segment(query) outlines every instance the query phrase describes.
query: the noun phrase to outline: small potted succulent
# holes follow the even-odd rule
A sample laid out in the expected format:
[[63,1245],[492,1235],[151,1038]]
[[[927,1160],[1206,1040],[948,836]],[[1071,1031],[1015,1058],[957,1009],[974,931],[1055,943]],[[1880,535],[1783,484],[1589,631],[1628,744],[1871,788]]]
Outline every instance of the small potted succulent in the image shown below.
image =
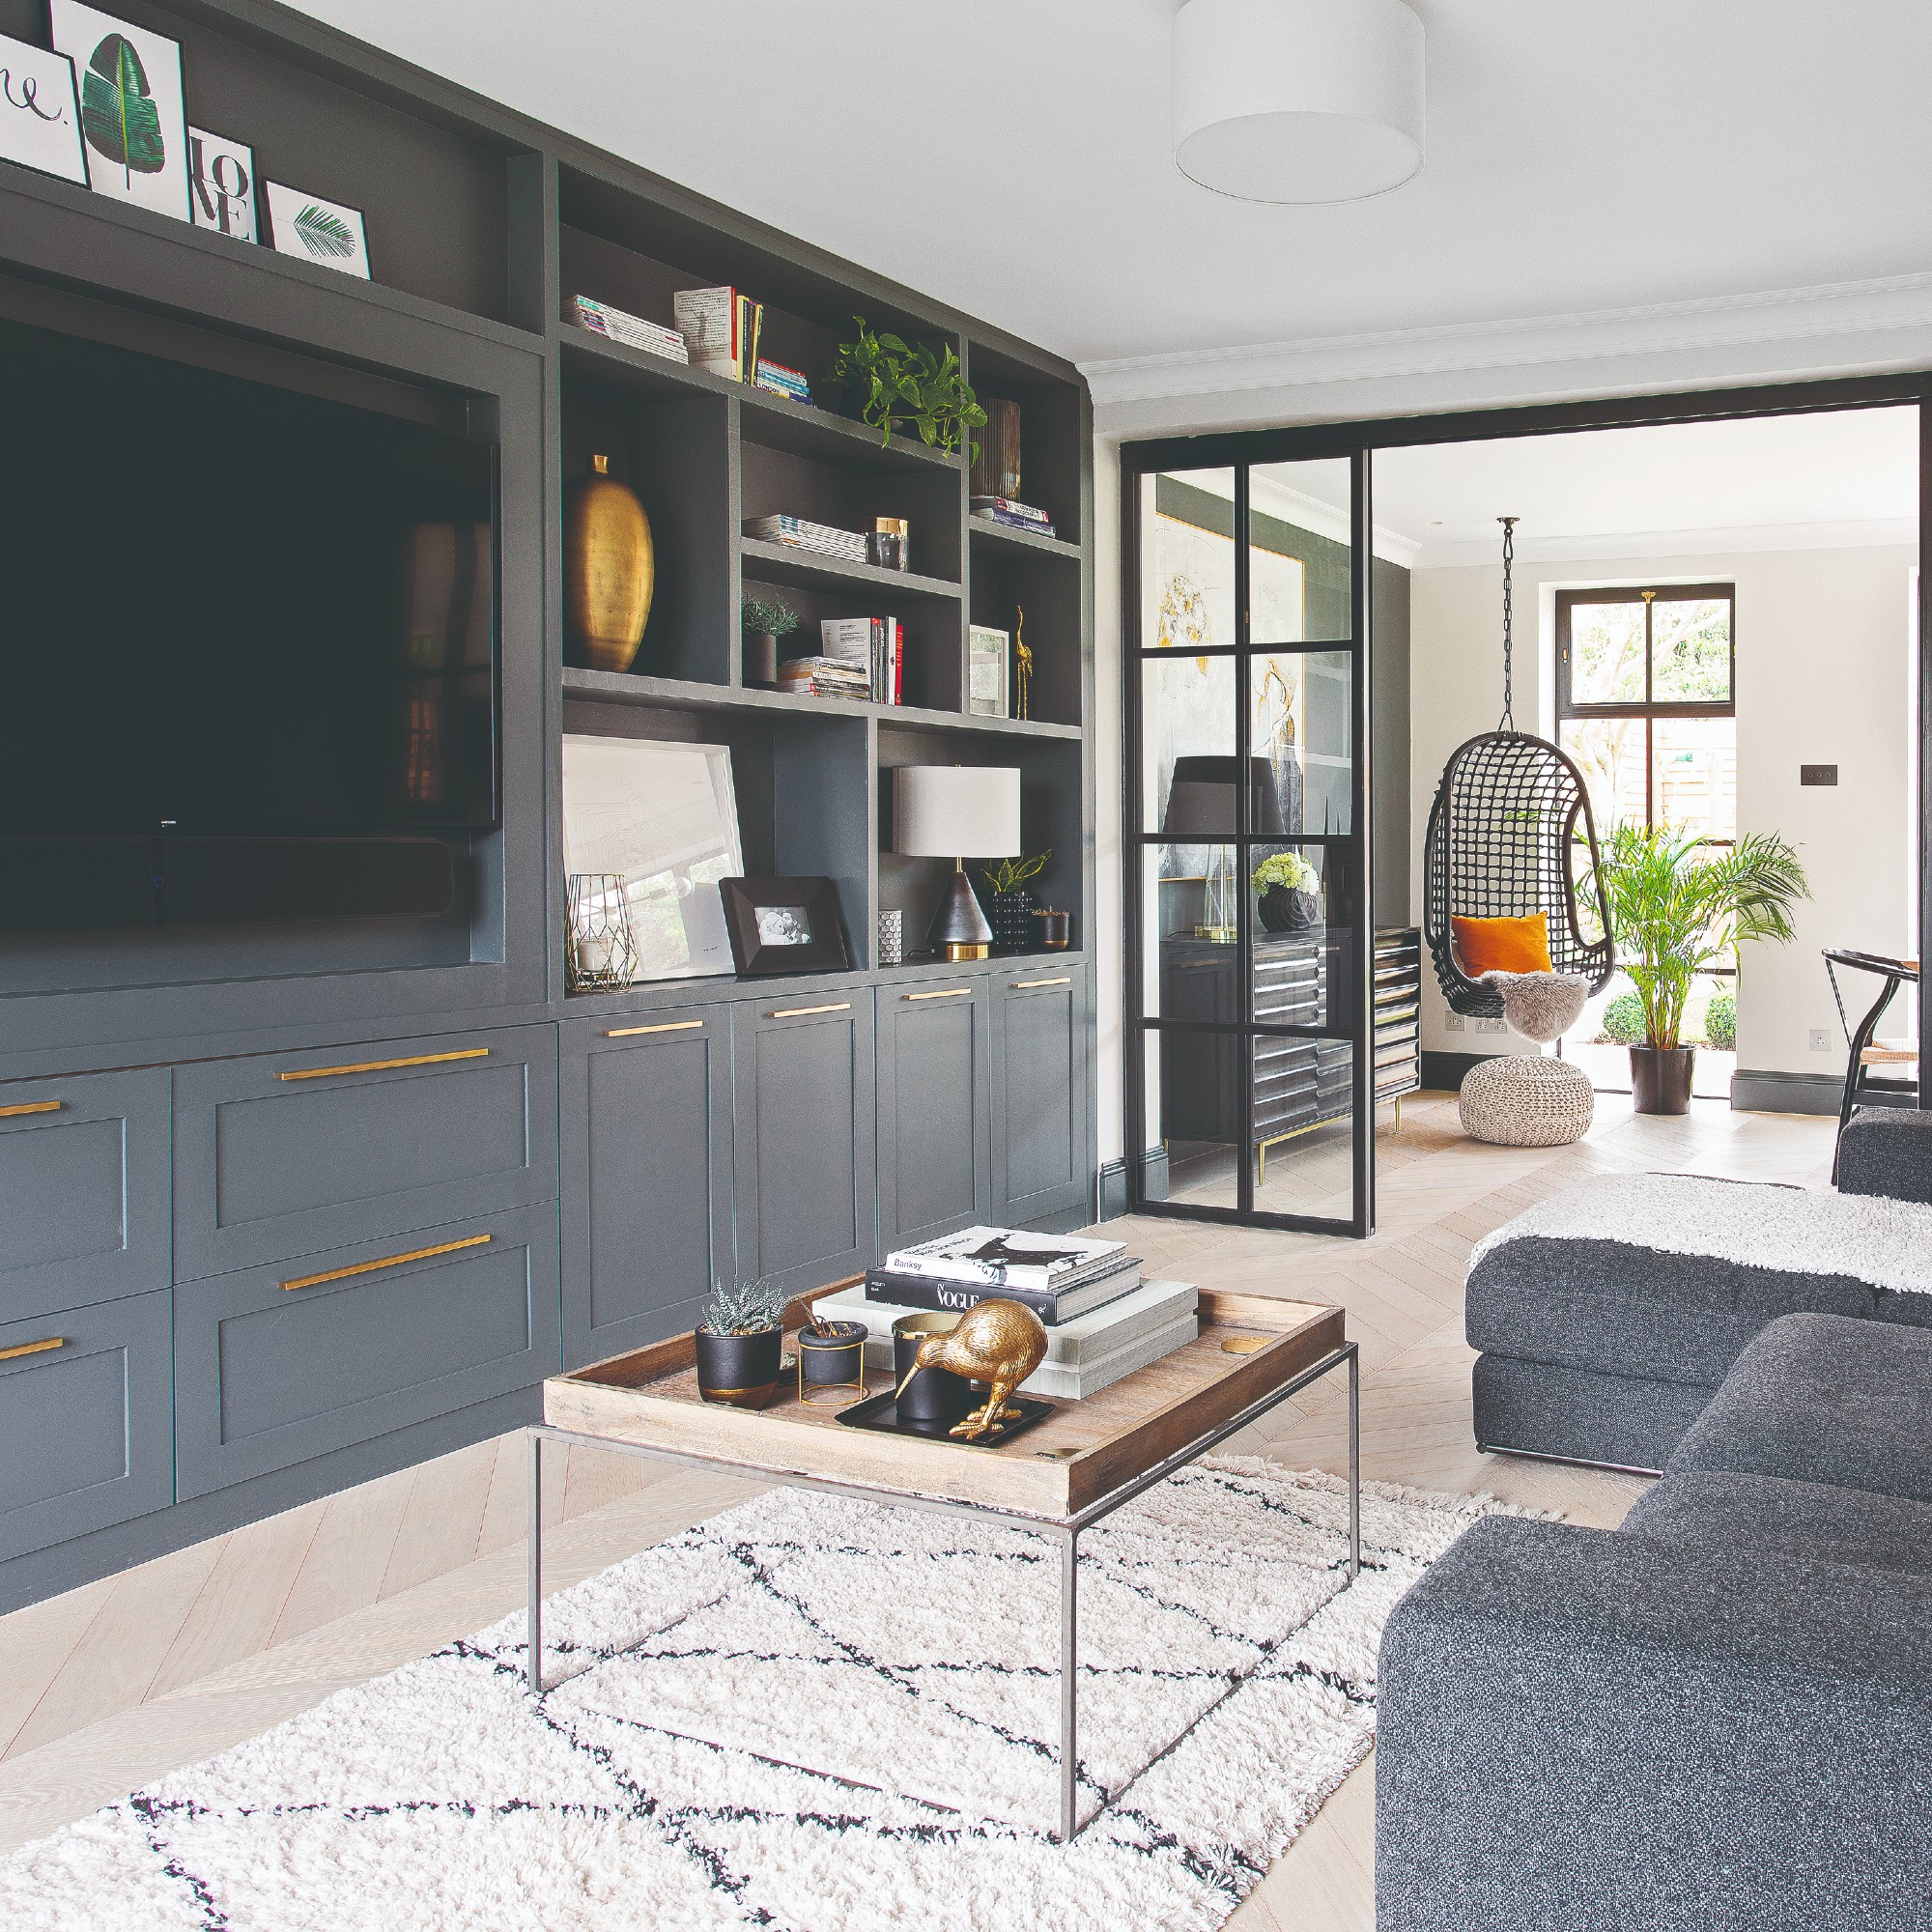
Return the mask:
[[800,621],[796,612],[781,598],[765,599],[753,596],[743,600],[742,622],[745,638],[743,676],[746,687],[770,690],[778,687],[778,640],[797,629]]
[[741,1284],[719,1282],[695,1332],[696,1370],[700,1395],[707,1401],[753,1408],[766,1407],[776,1392],[782,1369],[783,1316],[789,1297],[781,1286],[763,1278]]
[[1250,884],[1259,896],[1258,910],[1263,925],[1270,932],[1282,933],[1305,930],[1320,920],[1319,876],[1313,865],[1294,852],[1278,852],[1267,857],[1254,871]]
[[1036,902],[1024,884],[1040,873],[1053,856],[1050,848],[1036,856],[1004,859],[980,870],[992,896],[985,909],[997,952],[1014,953],[1035,951],[1039,941],[1034,925]]

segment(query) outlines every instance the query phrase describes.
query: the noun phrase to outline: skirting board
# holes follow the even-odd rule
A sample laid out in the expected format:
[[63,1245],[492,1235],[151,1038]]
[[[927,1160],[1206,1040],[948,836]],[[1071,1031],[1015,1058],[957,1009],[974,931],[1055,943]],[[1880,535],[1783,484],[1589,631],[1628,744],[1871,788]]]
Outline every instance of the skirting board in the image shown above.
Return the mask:
[[[1114,1219],[1128,1212],[1128,1174],[1125,1159],[1104,1162],[1099,1171],[1099,1216],[1102,1221]],[[1166,1200],[1169,1189],[1168,1156],[1165,1147],[1149,1149],[1141,1157],[1144,1199]]]
[[1420,1079],[1423,1090],[1459,1093],[1463,1080],[1474,1066],[1486,1061],[1503,1056],[1492,1054],[1423,1050],[1420,1056]]
[[1839,1112],[1843,1090],[1843,1076],[1834,1075],[1738,1068],[1733,1076],[1730,1104],[1733,1110],[1834,1116]]

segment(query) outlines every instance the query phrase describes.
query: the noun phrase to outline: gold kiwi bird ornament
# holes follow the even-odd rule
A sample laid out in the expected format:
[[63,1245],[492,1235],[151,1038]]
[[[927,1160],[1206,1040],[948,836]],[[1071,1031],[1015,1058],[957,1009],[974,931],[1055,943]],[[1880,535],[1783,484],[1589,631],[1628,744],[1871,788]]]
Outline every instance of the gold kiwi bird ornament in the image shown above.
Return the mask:
[[974,1439],[1003,1430],[1008,1423],[1020,1419],[1020,1411],[1008,1406],[1011,1394],[1034,1372],[1047,1352],[1047,1334],[1043,1323],[1030,1308],[1010,1299],[992,1298],[976,1303],[952,1330],[931,1335],[920,1344],[912,1366],[895,1392],[895,1401],[921,1369],[934,1368],[949,1371],[969,1380],[989,1382],[989,1400],[950,1430],[952,1435]]

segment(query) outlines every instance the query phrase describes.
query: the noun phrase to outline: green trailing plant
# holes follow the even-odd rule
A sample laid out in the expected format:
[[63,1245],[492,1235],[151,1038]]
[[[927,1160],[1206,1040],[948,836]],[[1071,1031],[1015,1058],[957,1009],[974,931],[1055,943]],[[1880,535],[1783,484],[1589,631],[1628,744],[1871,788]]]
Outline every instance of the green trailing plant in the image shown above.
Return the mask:
[[1283,852],[1270,855],[1256,867],[1251,877],[1252,890],[1258,895],[1264,895],[1273,887],[1280,886],[1294,891],[1313,893],[1319,888],[1319,876],[1313,865],[1297,854]]
[[[855,316],[856,340],[839,344],[829,379],[835,384],[858,391],[860,419],[879,431],[883,446],[901,425],[929,446],[955,453],[969,431],[985,425],[988,417],[963,375],[963,366],[952,346],[910,345],[895,333],[875,333],[862,318]],[[968,459],[978,457],[977,443],[967,441]]]
[[996,895],[1006,895],[1017,892],[1029,880],[1038,875],[1052,858],[1051,847],[1037,856],[1004,859],[991,866],[981,867],[981,875]]
[[718,1281],[703,1312],[701,1325],[710,1332],[718,1335],[762,1333],[781,1325],[790,1296],[781,1286],[765,1277],[738,1283]]
[[1627,991],[1616,996],[1605,1005],[1602,1019],[1602,1037],[1611,1043],[1629,1046],[1643,1044],[1645,1037],[1646,1026],[1643,1002],[1634,991]]
[[1632,980],[1644,1010],[1644,1044],[1661,1050],[1678,1046],[1685,1005],[1695,978],[1731,958],[1740,943],[1789,943],[1795,936],[1791,908],[1809,895],[1808,882],[1794,849],[1776,834],[1742,835],[1729,849],[1707,845],[1695,830],[1620,824],[1611,828],[1603,843],[1600,867],[1622,969]]
[[746,633],[770,635],[777,639],[797,630],[800,620],[796,612],[781,599],[767,600],[756,597],[747,597],[742,605],[742,625]]
[[1721,990],[1713,996],[1707,1008],[1704,1024],[1706,1040],[1711,1047],[1725,1051],[1735,1051],[1737,1015],[1734,994]]
[[124,184],[130,185],[132,173],[155,174],[164,169],[166,156],[158,111],[137,51],[123,34],[108,34],[99,42],[89,60],[81,86],[81,121],[88,142],[108,160],[124,167]]

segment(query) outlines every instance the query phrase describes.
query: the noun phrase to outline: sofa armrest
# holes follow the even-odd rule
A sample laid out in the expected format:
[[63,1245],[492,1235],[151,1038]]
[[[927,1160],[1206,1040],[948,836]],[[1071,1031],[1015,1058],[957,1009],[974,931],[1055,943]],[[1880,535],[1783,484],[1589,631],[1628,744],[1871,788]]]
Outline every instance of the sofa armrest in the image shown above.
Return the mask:
[[1910,1108],[1869,1107],[1858,1109],[1839,1136],[1835,1183],[1842,1194],[1877,1195],[1918,1203],[1932,1203],[1932,1114]]
[[1749,1551],[1672,1548],[1640,1537],[1497,1517],[1473,1527],[1394,1610],[1382,1638],[1378,1678],[1377,1886],[1378,1932],[1703,1932],[1721,1925],[1769,1932],[1863,1924],[1909,1932],[1932,1929],[1932,1784],[1923,1774],[1932,1719],[1932,1581]]

